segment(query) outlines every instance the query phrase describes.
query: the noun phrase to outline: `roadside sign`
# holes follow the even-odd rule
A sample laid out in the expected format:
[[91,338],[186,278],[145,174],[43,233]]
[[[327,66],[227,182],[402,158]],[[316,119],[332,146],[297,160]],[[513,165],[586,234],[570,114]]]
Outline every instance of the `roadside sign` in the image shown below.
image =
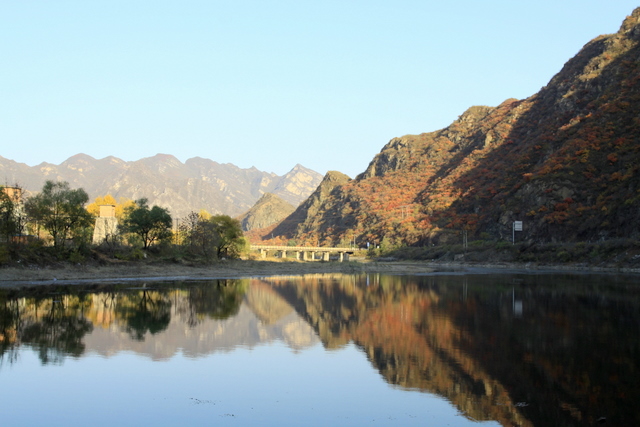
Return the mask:
[[515,221],[513,222],[512,231],[512,243],[515,244],[515,232],[518,231],[523,231],[523,222],[521,221]]

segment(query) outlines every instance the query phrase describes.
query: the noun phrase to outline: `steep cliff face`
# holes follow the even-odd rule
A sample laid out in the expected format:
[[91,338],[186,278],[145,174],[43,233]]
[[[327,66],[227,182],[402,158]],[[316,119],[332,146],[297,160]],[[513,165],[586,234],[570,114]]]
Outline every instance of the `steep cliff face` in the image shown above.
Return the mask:
[[538,93],[524,100],[509,99],[496,107],[471,107],[447,128],[438,131],[392,139],[372,161],[364,173],[335,189],[315,210],[318,216],[299,214],[296,239],[330,240],[334,243],[346,238],[355,238],[357,242],[423,244],[441,240],[464,230],[472,237],[486,234],[498,238],[510,238],[515,220],[524,222],[523,238],[534,241],[589,240],[638,236],[637,224],[640,219],[640,120],[637,115],[640,101],[640,8],[624,21],[618,33],[599,37],[590,42]]

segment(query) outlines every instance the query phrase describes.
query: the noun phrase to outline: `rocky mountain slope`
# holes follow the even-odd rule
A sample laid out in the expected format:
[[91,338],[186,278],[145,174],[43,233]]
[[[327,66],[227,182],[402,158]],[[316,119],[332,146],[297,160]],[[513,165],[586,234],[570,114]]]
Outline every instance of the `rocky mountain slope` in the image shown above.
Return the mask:
[[240,222],[241,226],[244,231],[249,231],[253,229],[265,228],[284,219],[295,210],[294,206],[288,203],[281,198],[271,193],[265,193],[250,210],[237,218]]
[[539,242],[574,240],[588,241],[639,236],[637,225],[640,220],[640,120],[637,113],[640,106],[640,7],[626,18],[617,34],[600,36],[585,45],[543,89],[525,100],[508,99],[497,107],[472,106],[447,128],[438,131],[392,139],[371,162],[366,171],[353,180],[341,183],[325,194],[319,195],[312,204],[315,213],[297,211],[276,228],[280,239],[337,244],[342,241],[355,239],[357,243],[423,244],[460,238],[463,232],[470,238],[490,238],[511,239],[514,221],[523,221],[522,239]]
[[[342,185],[347,183],[351,180],[347,175],[336,171],[330,171],[325,176],[320,184],[314,192],[290,215],[278,224],[271,232],[275,236],[281,236],[280,239],[300,238],[300,236],[312,236],[316,233],[325,236],[324,240],[329,241],[334,234],[334,228],[330,227],[326,228],[326,217],[337,219],[330,216],[331,212],[335,211],[335,203],[339,204],[342,200],[339,194]],[[316,245],[321,243],[317,237],[314,239],[303,239],[303,241]],[[333,221],[328,223],[333,225]]]
[[255,168],[243,169],[231,164],[221,164],[211,160],[197,157],[189,159],[183,163],[173,156],[162,154],[130,162],[113,157],[95,159],[85,154],[78,154],[58,165],[43,163],[33,167],[0,157],[0,178],[3,184],[13,185],[17,183],[29,192],[38,192],[46,180],[68,181],[72,187],[83,187],[92,199],[109,194],[118,199],[122,197],[135,200],[146,196],[150,202],[169,209],[174,218],[183,217],[192,211],[205,210],[213,214],[224,214],[235,216],[247,211],[264,193],[271,192],[289,203],[296,206],[313,192],[323,177],[316,172],[299,165],[283,176],[261,171]]

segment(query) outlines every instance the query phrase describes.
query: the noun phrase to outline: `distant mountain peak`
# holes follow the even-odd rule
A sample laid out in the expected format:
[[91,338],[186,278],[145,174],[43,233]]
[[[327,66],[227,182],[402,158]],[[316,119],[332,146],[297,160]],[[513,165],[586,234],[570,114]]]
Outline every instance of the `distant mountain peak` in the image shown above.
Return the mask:
[[97,160],[93,157],[84,153],[79,153],[77,154],[72,156],[68,158],[65,162],[84,161],[93,161]]
[[183,163],[177,158],[174,155],[168,154],[159,153],[153,156],[141,159],[141,161],[151,161],[161,163],[165,163],[178,164],[182,165]]

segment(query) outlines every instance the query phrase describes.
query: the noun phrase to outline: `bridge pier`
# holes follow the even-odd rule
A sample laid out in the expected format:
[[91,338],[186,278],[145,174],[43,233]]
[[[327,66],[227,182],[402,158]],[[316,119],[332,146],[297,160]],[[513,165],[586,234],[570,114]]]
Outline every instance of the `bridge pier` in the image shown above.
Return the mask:
[[286,258],[288,253],[294,252],[296,260],[311,261],[319,260],[326,261],[331,261],[331,254],[337,254],[339,262],[349,261],[349,254],[353,253],[351,249],[346,248],[324,247],[285,246],[271,245],[251,245],[251,249],[259,252],[262,259],[266,259],[268,257],[269,251],[275,252],[274,256],[279,256],[282,258]]

